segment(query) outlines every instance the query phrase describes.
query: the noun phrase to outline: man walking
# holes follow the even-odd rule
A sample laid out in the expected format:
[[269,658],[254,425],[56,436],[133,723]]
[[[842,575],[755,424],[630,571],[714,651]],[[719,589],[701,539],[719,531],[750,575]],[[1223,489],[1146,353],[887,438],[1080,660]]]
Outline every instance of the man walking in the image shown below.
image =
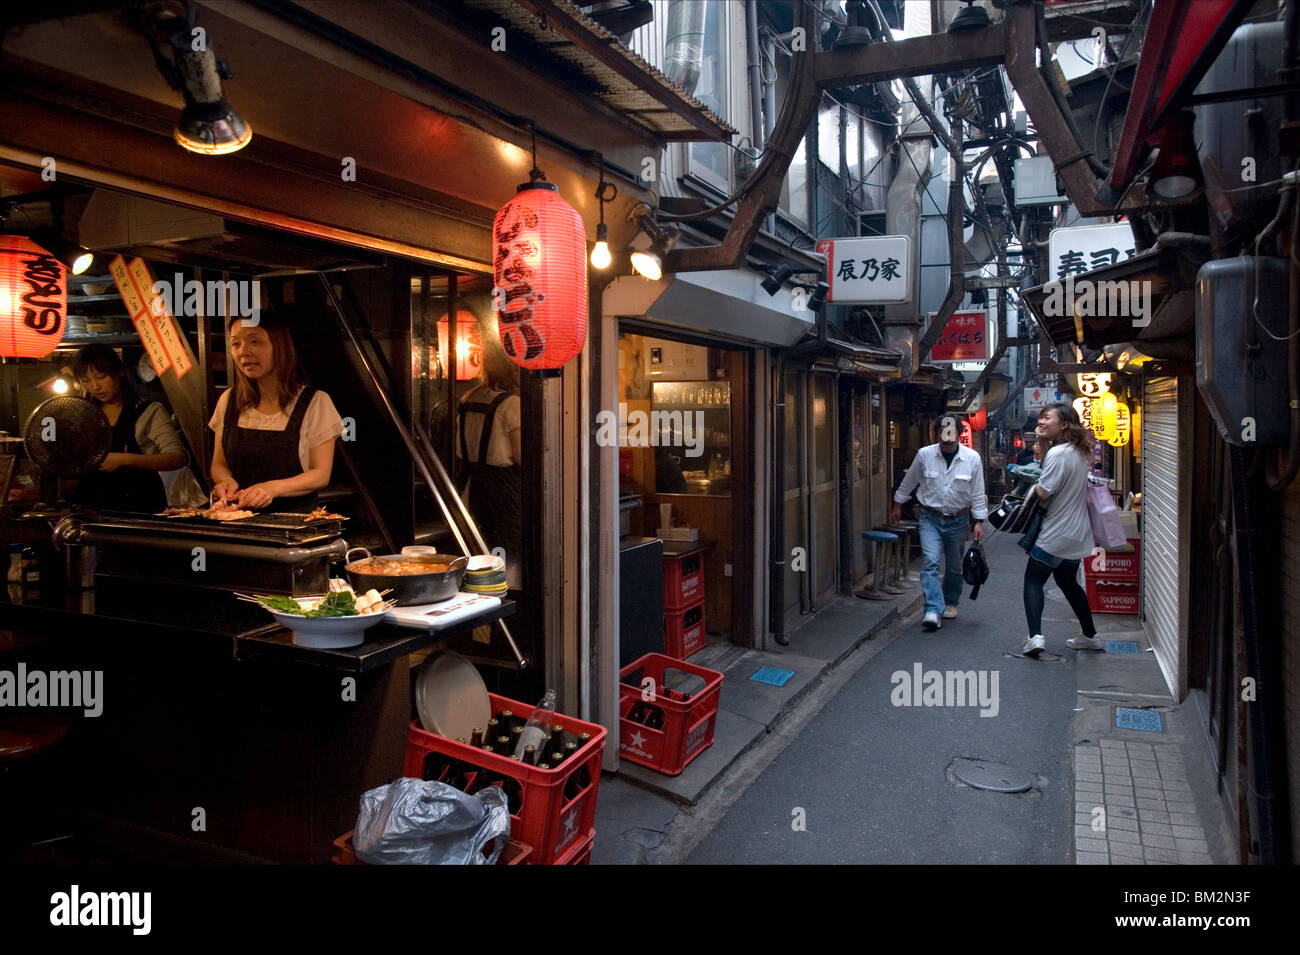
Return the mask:
[[[901,520],[901,504],[907,502],[915,489],[920,508],[918,524],[923,558],[921,581],[925,598],[924,631],[931,632],[941,628],[941,619],[955,619],[963,583],[961,567],[970,518],[975,518],[974,538],[981,540],[987,511],[982,459],[977,452],[958,443],[960,425],[955,415],[943,415],[935,422],[934,431],[940,442],[920,448],[895,494],[891,510],[891,522]],[[942,555],[945,565],[942,583],[939,568]]]

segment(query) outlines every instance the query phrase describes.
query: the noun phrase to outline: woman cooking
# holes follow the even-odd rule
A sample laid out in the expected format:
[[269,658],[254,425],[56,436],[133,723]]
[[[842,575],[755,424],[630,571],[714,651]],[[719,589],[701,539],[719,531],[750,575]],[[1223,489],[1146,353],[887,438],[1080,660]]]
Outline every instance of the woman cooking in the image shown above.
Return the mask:
[[167,506],[164,484],[158,472],[175,470],[186,466],[187,455],[165,409],[157,402],[140,402],[125,384],[126,367],[116,352],[105,344],[93,344],[81,348],[74,359],[73,370],[85,395],[97,405],[112,427],[112,449],[96,471],[82,475],[72,496],[76,503],[93,508],[146,513],[158,513]]
[[209,424],[216,436],[210,473],[217,499],[248,509],[264,509],[276,500],[277,511],[302,512],[314,509],[318,491],[328,485],[331,475],[335,442],[345,428],[328,394],[307,384],[300,373],[295,348],[286,326],[275,316],[263,311],[257,324],[236,316],[227,326],[235,383],[220,396]]

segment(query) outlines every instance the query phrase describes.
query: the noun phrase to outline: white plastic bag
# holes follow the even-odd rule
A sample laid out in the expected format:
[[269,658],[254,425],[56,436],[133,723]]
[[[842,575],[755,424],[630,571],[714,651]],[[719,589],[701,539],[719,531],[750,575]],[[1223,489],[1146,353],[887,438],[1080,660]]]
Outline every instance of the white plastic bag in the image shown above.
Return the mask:
[[[506,795],[500,787],[488,786],[471,796],[443,783],[405,777],[363,793],[353,842],[357,857],[368,864],[463,865],[495,864],[509,836],[510,826]],[[495,844],[486,855],[483,849],[495,840]]]

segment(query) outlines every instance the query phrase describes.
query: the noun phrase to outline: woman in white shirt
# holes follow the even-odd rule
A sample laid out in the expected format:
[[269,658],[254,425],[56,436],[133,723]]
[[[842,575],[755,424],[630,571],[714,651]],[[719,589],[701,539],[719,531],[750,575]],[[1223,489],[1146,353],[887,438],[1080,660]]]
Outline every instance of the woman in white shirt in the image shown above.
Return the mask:
[[1054,577],[1083,628],[1081,633],[1066,641],[1071,649],[1104,649],[1104,642],[1097,637],[1086,594],[1077,579],[1080,561],[1091,554],[1094,540],[1086,504],[1087,479],[1091,460],[1091,443],[1075,410],[1069,404],[1055,403],[1044,408],[1039,417],[1036,431],[1039,438],[1047,441],[1050,447],[1044,458],[1042,473],[1031,492],[1046,501],[1046,513],[1025,570],[1023,594],[1029,633],[1022,650],[1026,656],[1035,657],[1045,649],[1045,640],[1041,632],[1044,597],[1043,587],[1049,577]]
[[221,395],[208,426],[215,432],[215,444],[210,473],[218,499],[237,503],[240,508],[261,509],[276,501],[278,511],[295,512],[311,511],[316,505],[317,492],[330,482],[335,442],[343,430],[343,423],[328,394],[307,384],[300,373],[295,349],[288,330],[277,317],[264,311],[256,325],[236,316],[228,326],[235,384]]

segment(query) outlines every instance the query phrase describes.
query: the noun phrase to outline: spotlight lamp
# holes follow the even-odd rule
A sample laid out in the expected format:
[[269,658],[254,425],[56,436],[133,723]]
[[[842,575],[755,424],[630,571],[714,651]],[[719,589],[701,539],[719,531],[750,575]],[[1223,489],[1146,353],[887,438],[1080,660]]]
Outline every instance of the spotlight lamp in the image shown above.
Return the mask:
[[784,283],[790,279],[794,273],[793,268],[785,263],[778,266],[765,278],[760,283],[769,296],[775,296],[780,290]]
[[808,301],[808,308],[815,313],[821,309],[825,302],[830,289],[829,283],[820,280],[815,287]]
[[676,244],[680,234],[678,228],[670,224],[660,225],[654,222],[647,210],[639,215],[638,219],[641,230],[652,239],[649,249],[632,252],[630,256],[632,267],[642,276],[651,280],[661,279],[663,272],[663,260]]
[[154,54],[156,66],[171,88],[183,94],[185,106],[173,131],[175,142],[187,151],[208,155],[218,155],[234,152],[246,146],[252,137],[251,127],[226,99],[222,81],[234,76],[227,62],[217,60],[210,39],[194,40],[195,36],[204,36],[201,30],[196,32],[194,8],[186,1],[182,6],[166,3],[157,18],[142,24]]

